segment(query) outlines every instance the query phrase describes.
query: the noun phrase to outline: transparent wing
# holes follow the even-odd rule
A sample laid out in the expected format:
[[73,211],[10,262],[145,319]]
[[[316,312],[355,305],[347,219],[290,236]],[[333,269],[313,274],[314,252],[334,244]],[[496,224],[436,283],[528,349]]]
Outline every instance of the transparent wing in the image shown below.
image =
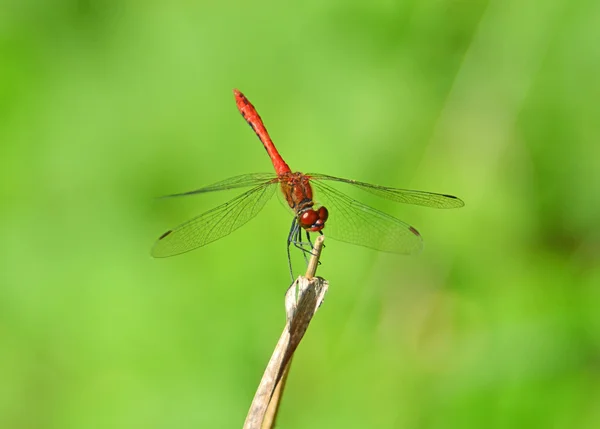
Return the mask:
[[323,231],[324,235],[340,241],[363,246],[382,251],[405,254],[412,254],[420,252],[422,248],[422,238],[416,229],[405,223],[383,212],[376,210],[353,199],[322,182],[312,181],[312,185],[318,191],[315,195],[317,201],[328,209],[329,216]]
[[460,199],[454,196],[442,194],[386,187],[371,184],[348,179],[340,178],[332,176],[315,173],[310,173],[306,175],[315,180],[314,183],[318,180],[327,180],[341,182],[349,184],[386,199],[402,203],[425,206],[429,207],[446,209],[453,208],[459,208],[464,206],[464,202]]
[[172,256],[187,252],[210,243],[229,234],[243,225],[256,216],[266,203],[273,195],[277,182],[263,182],[262,184],[213,209],[206,212],[164,233],[155,243],[151,251],[152,256],[159,258]]
[[275,181],[278,177],[272,173],[253,173],[232,177],[199,189],[187,192],[167,195],[160,198],[167,198],[191,195],[224,190],[246,187],[255,187],[270,181]]

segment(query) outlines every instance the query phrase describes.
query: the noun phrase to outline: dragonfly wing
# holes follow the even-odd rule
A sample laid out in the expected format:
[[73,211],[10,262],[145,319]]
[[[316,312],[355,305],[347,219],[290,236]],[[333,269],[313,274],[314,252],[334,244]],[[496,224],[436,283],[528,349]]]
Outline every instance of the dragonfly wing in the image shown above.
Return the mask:
[[266,182],[273,182],[277,180],[277,176],[272,173],[253,173],[232,177],[202,188],[187,192],[167,195],[160,198],[167,198],[199,194],[211,192],[246,187],[255,187],[265,183]]
[[256,216],[273,194],[277,187],[275,182],[267,182],[260,185],[219,206],[192,219],[163,234],[155,243],[151,252],[152,256],[159,258],[173,256],[190,251],[210,243],[229,234],[243,225]]
[[356,201],[339,191],[322,182],[315,181],[311,183],[317,191],[316,197],[319,203],[328,208],[329,216],[323,231],[324,235],[340,241],[363,246],[382,251],[404,254],[412,254],[419,253],[422,249],[422,238],[416,229],[396,218]]
[[313,183],[318,183],[317,180],[327,180],[340,182],[349,184],[376,195],[383,198],[397,202],[436,208],[448,209],[451,208],[459,208],[464,206],[464,202],[455,196],[443,194],[386,187],[327,175],[310,173],[306,175],[315,180]]

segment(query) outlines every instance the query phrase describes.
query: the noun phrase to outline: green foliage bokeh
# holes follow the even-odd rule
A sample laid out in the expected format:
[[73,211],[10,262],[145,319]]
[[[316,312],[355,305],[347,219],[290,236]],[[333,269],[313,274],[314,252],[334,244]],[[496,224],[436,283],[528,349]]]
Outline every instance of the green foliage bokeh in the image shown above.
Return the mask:
[[399,205],[343,189],[355,197],[418,227],[425,239],[424,252],[414,257],[387,255],[328,239],[318,274],[330,280],[330,292],[296,355],[279,418],[281,428],[600,428],[600,246],[599,3],[590,0],[470,1],[448,0],[283,2],[271,1],[202,2],[64,1],[4,0],[0,18],[0,428],[157,428],[240,427],[284,320],[283,295],[289,281],[284,243],[291,219],[274,199],[257,218],[226,238],[184,256],[153,260],[148,251],[160,233],[236,195],[232,192],[175,200],[157,200],[156,196],[190,190],[239,174],[272,170],[263,148],[235,108],[231,89],[240,88],[257,107],[282,155],[294,170],[320,172],[384,185],[455,194],[467,203],[461,210],[445,211]]

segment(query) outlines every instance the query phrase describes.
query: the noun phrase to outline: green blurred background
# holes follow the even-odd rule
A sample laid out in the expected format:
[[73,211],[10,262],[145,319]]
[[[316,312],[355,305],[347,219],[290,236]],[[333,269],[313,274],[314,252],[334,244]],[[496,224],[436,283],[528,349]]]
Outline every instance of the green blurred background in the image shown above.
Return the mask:
[[600,428],[600,147],[600,2],[543,0],[310,1],[293,3],[263,0],[228,2],[54,1],[4,0],[0,8],[0,428],[201,428],[240,427],[284,321],[283,296],[289,281],[284,243],[291,219],[275,198],[257,218],[233,234],[202,249],[175,258],[155,260],[148,255],[153,241],[165,230],[232,197],[237,193],[158,201],[155,196],[190,190],[239,174],[272,171],[266,153],[235,107],[231,88],[238,87],[255,103],[282,154],[293,169],[320,172],[379,184],[454,194],[466,201],[464,209],[449,211],[403,206],[338,188],[416,226],[425,238],[425,250],[417,257],[392,256],[329,240],[318,273],[330,281],[330,291],[295,358],[279,420],[281,428]]

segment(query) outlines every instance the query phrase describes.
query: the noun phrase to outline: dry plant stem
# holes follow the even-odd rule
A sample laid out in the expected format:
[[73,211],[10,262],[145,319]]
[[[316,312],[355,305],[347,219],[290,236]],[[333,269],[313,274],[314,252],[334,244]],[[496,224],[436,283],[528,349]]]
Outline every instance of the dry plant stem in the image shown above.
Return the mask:
[[311,279],[315,276],[320,256],[323,246],[324,236],[320,235],[315,241],[315,244],[313,249],[311,258],[310,258],[309,262],[305,276],[307,279]]
[[326,281],[315,276],[316,269],[323,243],[323,237],[319,236],[315,241],[315,247],[305,276],[300,276],[286,292],[285,301],[287,320],[283,331],[262,378],[244,424],[244,429],[268,429],[274,426],[275,418],[285,385],[285,380],[289,371],[293,354],[304,335],[312,318],[319,307],[327,290],[328,285]]
[[285,367],[283,374],[276,386],[269,404],[262,424],[261,429],[269,429],[275,427],[275,424],[277,417],[281,401],[293,359],[293,354]]
[[[264,419],[262,426],[263,429],[268,429],[274,427],[277,415],[291,366],[293,357],[292,355],[284,369],[284,371],[275,388]],[[320,256],[323,246],[324,236],[319,236],[316,240],[311,259],[310,258],[305,277],[310,280],[315,276],[319,261]]]

